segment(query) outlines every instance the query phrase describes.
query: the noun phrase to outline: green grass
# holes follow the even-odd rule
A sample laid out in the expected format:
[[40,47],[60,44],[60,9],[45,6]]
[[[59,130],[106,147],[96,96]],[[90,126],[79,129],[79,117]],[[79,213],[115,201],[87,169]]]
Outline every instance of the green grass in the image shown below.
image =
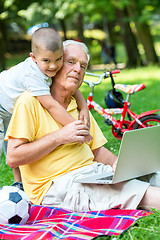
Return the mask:
[[[142,68],[126,70],[121,70],[121,73],[117,75],[115,79],[116,83],[134,84],[139,83],[143,83],[146,85],[146,89],[137,93],[133,94],[131,98],[131,108],[134,112],[139,113],[149,110],[154,109],[160,108],[160,100],[159,96],[160,90],[160,69],[157,67],[151,66]],[[160,211],[154,210],[152,215],[141,219],[136,222],[132,227],[121,236],[117,237],[100,237],[97,239],[108,239],[137,240],[145,239],[150,240],[160,240]],[[110,127],[105,124],[103,118],[96,113],[92,111],[93,115],[97,121],[104,134],[108,140],[106,147],[112,151],[117,155],[120,145],[120,141],[114,138],[112,135]],[[0,167],[0,186],[7,185],[11,185],[13,181],[13,176],[12,171],[5,163],[5,158],[3,154]],[[101,85],[95,87],[95,101],[99,103],[105,108],[104,96],[105,98],[106,91],[111,88],[110,78],[104,80]],[[83,83],[81,90],[87,100],[89,89],[87,85]],[[102,73],[102,71],[98,71],[98,73]]]
[[13,175],[12,170],[6,163],[6,161],[5,156],[3,151],[1,158],[0,173],[0,187],[4,186],[5,185],[11,185],[13,182]]

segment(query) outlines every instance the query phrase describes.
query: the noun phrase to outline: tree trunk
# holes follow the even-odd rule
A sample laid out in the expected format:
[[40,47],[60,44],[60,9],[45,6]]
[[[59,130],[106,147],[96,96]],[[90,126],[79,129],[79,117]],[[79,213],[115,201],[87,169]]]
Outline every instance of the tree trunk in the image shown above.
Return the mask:
[[6,26],[5,22],[2,20],[0,20],[0,66],[3,71],[6,67],[6,60],[5,56],[6,50],[6,43],[7,39]]
[[77,23],[78,36],[78,40],[83,41],[81,42],[85,42],[84,34],[83,23],[83,14],[81,13],[78,14]]
[[108,57],[108,61],[111,62],[113,62],[115,65],[115,67],[117,63],[116,60],[116,54],[115,39],[116,39],[114,30],[115,24],[116,21],[110,20],[107,19],[107,14],[108,13],[104,12],[103,17],[103,30],[106,34],[106,37],[105,42],[107,43],[108,51],[107,55],[109,55]]
[[64,40],[67,40],[67,34],[65,21],[67,21],[65,19],[61,19],[60,23],[61,23],[62,28],[64,36]]
[[121,9],[116,9],[116,11],[117,19],[120,25],[121,29],[121,33],[122,39],[124,43],[128,57],[127,67],[136,67],[142,65],[142,63],[140,55],[138,50],[137,45],[136,39],[131,30],[130,25],[127,21],[123,20],[127,17],[128,17],[128,14],[126,9],[120,10]]
[[142,14],[142,7],[143,5],[138,2],[139,3],[137,6],[137,1],[135,0],[131,0],[129,6],[128,4],[127,8],[130,18],[131,16],[135,24],[138,36],[140,41],[143,46],[145,53],[147,63],[153,63],[155,64],[159,62],[154,46],[154,42],[151,34],[149,26],[147,23],[147,21],[143,21],[143,22],[139,20]]
[[155,51],[152,35],[151,35],[149,27],[146,23],[139,23],[137,22],[135,23],[138,35],[141,42],[144,48],[145,53],[146,57],[147,63],[156,64],[159,62],[158,58]]
[[110,44],[111,58],[115,65],[117,64],[116,55],[117,55],[116,52],[116,35],[114,29],[116,23],[115,19],[114,21],[108,21],[107,25],[108,25],[109,40]]

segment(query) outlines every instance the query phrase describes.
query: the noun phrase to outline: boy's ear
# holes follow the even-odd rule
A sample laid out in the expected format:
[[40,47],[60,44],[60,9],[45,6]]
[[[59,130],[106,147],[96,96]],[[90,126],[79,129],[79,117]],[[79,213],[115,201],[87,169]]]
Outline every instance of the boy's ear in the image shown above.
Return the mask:
[[35,55],[34,56],[33,52],[30,52],[30,56],[35,63],[37,63]]

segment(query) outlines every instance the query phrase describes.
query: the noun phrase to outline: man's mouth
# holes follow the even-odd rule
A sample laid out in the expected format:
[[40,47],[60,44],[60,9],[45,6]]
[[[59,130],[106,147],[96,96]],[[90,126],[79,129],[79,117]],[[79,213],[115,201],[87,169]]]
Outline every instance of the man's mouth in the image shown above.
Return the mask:
[[68,77],[76,80],[79,81],[79,78],[76,76],[68,76]]

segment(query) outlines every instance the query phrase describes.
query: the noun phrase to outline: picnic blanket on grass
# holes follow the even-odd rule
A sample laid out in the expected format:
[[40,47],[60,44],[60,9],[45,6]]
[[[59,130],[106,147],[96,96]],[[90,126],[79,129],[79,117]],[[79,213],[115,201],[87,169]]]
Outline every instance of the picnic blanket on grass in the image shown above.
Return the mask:
[[140,210],[125,210],[113,209],[109,210],[97,211],[77,212],[65,210],[60,208],[40,206],[36,205],[31,205],[30,210],[30,217],[25,225],[14,224],[0,225],[0,239],[33,240],[38,240],[67,239],[71,240],[76,239],[80,240],[91,239],[100,235],[108,235],[110,236],[115,235],[119,235],[129,228],[136,220],[144,216],[150,215],[151,213],[146,211]]

